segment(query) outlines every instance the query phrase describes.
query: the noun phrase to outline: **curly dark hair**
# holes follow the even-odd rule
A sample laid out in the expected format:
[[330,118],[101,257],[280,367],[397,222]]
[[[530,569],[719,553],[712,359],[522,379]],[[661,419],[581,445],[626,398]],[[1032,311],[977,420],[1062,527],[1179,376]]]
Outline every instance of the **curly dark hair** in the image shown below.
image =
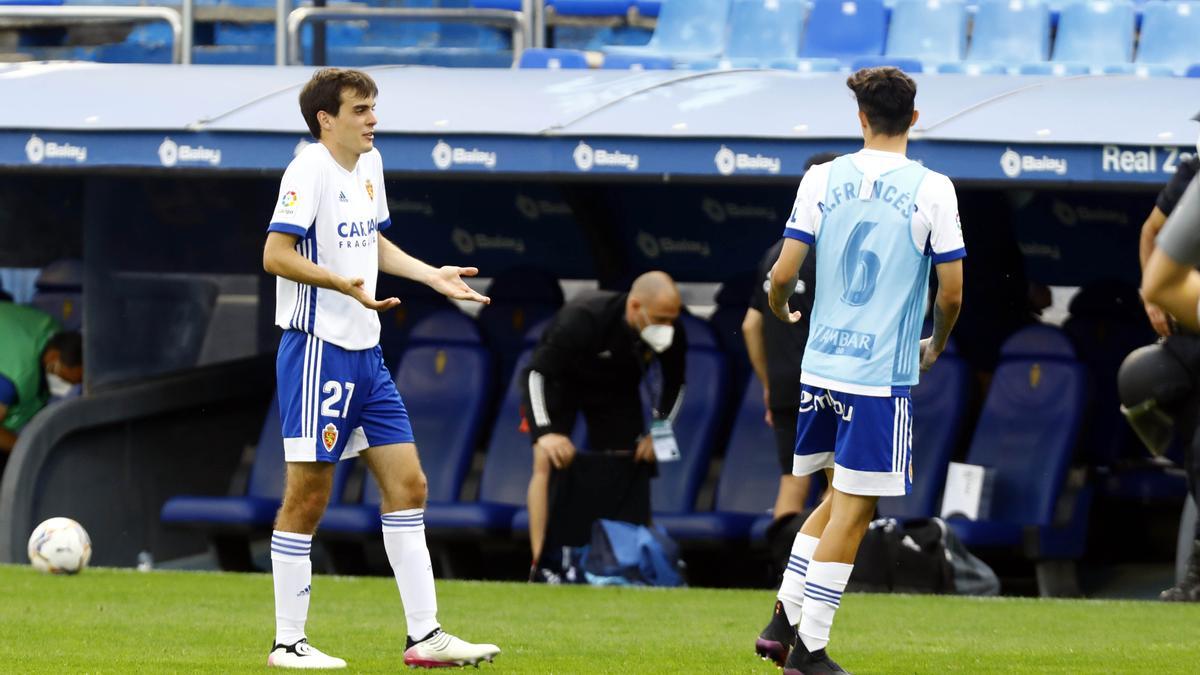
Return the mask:
[[860,69],[847,79],[846,84],[854,93],[860,110],[865,114],[872,132],[887,136],[899,136],[906,133],[912,122],[916,89],[916,83],[898,68],[885,66]]

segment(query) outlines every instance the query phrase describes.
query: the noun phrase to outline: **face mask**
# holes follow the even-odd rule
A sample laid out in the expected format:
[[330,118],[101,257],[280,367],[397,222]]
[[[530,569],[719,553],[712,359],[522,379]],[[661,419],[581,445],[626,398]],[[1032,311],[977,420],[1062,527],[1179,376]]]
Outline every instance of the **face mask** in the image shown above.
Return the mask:
[[648,315],[643,312],[643,314],[646,318],[648,323],[640,332],[641,339],[649,345],[654,352],[661,353],[670,347],[673,341],[674,333],[674,329],[672,325],[662,325],[649,323]]
[[57,375],[52,373],[47,373],[46,377],[48,388],[52,397],[63,397],[69,394],[73,385],[69,382]]
[[1200,158],[1200,136],[1198,136],[1196,144],[1196,156]]

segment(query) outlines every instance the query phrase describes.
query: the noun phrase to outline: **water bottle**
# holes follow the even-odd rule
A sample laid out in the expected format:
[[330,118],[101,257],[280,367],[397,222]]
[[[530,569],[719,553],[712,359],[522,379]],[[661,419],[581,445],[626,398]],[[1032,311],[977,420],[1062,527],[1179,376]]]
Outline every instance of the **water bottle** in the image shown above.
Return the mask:
[[146,572],[153,569],[153,556],[149,551],[143,550],[137,555],[137,564],[136,569],[141,572]]

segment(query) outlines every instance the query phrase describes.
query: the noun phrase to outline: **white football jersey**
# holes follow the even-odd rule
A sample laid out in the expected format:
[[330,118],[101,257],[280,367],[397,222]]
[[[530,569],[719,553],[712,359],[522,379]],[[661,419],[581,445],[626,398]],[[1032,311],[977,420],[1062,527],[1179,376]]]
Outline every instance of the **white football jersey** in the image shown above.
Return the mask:
[[[390,225],[380,153],[374,149],[360,156],[354,171],[348,171],[338,164],[324,145],[315,142],[302,150],[289,165],[283,177],[274,212],[268,230],[297,236],[296,250],[318,265],[346,278],[363,278],[366,293],[374,298],[378,272],[378,233]],[[380,326],[378,313],[366,308],[353,298],[333,290],[314,287],[277,277],[276,326],[304,332],[348,350],[362,350],[378,345]]]

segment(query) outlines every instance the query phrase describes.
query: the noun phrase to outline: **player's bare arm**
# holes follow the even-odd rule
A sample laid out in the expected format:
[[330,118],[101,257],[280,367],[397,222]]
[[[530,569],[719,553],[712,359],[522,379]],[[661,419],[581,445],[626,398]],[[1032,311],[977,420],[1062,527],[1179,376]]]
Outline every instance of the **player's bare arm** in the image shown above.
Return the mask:
[[490,304],[490,299],[474,291],[462,280],[463,276],[478,276],[478,269],[473,267],[444,266],[436,268],[406,253],[384,236],[379,236],[379,268],[381,272],[424,283],[440,293],[452,299],[478,302],[482,304]]
[[1200,330],[1196,309],[1200,295],[1200,272],[1190,266],[1179,263],[1160,249],[1156,249],[1149,258],[1143,275],[1142,292],[1144,300],[1158,305],[1178,320],[1181,324],[1194,331]]
[[382,300],[376,300],[368,295],[364,288],[364,280],[360,278],[349,279],[336,274],[304,257],[295,248],[299,238],[290,234],[279,232],[269,232],[264,249],[263,265],[266,272],[295,282],[337,291],[353,297],[370,310],[383,311],[393,308],[401,302],[395,297]]
[[[1139,243],[1139,259],[1141,268],[1144,272],[1151,256],[1156,248],[1155,240],[1166,221],[1166,216],[1156,205],[1146,219],[1141,228]],[[1157,305],[1151,302],[1144,301],[1145,310],[1154,330],[1161,336],[1167,336],[1171,334],[1170,317]]]
[[789,238],[784,244],[779,257],[772,268],[770,279],[771,283],[768,295],[768,300],[772,311],[779,319],[789,323],[795,323],[801,319],[800,311],[789,312],[788,300],[795,288],[800,267],[809,252],[809,245],[796,239]]
[[933,333],[931,337],[923,339],[920,344],[920,365],[922,372],[929,370],[945,348],[951,331],[961,311],[963,283],[963,270],[962,259],[937,264],[938,290],[933,315]]

